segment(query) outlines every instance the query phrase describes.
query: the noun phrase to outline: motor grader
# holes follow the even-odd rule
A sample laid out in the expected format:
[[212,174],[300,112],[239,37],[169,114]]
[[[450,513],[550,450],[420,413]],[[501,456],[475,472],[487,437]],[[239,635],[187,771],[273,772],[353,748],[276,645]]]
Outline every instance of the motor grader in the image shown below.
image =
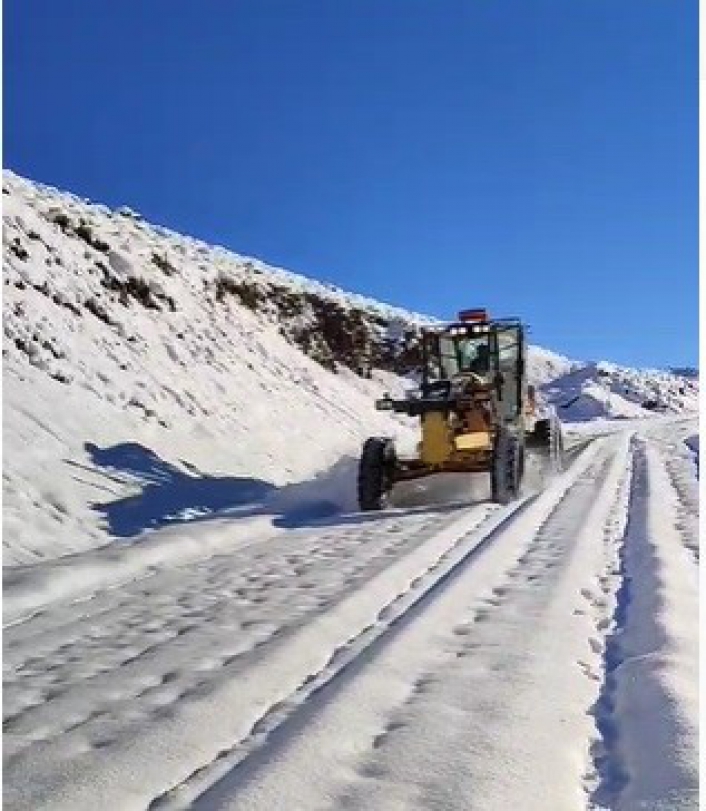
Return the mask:
[[384,508],[396,483],[446,472],[463,473],[490,473],[491,499],[505,505],[518,497],[524,472],[526,450],[535,451],[554,467],[562,466],[563,446],[560,424],[553,412],[539,417],[534,388],[527,384],[525,328],[517,318],[489,319],[486,310],[463,310],[454,323],[424,328],[421,335],[422,371],[420,388],[403,399],[394,399],[387,395],[376,402],[376,408],[419,418],[421,433],[416,455],[410,458],[399,457],[390,437],[371,437],[364,444],[359,464],[358,497],[360,510],[378,510]]

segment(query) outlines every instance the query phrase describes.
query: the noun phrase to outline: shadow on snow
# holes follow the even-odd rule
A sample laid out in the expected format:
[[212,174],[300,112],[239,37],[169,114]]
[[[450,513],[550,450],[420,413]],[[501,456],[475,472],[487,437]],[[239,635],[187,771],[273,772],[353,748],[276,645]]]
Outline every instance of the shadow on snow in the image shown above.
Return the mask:
[[[236,519],[258,516],[271,516],[274,525],[283,528],[361,523],[375,521],[392,513],[448,512],[468,505],[461,503],[442,504],[429,507],[423,505],[409,506],[379,513],[356,513],[355,499],[357,460],[345,457],[316,479],[280,487],[258,478],[207,475],[185,460],[180,460],[181,468],[164,460],[152,450],[138,443],[123,443],[103,448],[87,442],[84,447],[94,468],[120,484],[130,483],[139,488],[139,492],[109,501],[95,502],[89,505],[105,518],[108,531],[115,537],[127,539],[136,537],[146,531],[191,522],[228,518]],[[81,464],[70,462],[77,468]]]
[[141,488],[138,493],[114,500],[90,505],[104,516],[111,534],[124,538],[133,537],[148,529],[155,529],[166,525],[196,520],[227,510],[250,507],[263,501],[275,488],[271,483],[248,477],[222,477],[205,475],[188,463],[182,462],[186,472],[160,458],[155,452],[137,443],[124,443],[104,448],[86,442],[85,448],[94,466],[107,473],[120,474]]

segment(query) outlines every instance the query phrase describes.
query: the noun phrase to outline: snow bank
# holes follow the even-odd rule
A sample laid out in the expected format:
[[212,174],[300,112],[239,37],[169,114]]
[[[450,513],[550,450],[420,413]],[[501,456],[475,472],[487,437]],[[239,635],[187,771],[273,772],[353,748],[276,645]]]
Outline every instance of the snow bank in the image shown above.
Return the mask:
[[215,520],[198,532],[190,525],[168,529],[143,537],[140,543],[131,545],[112,545],[69,555],[47,561],[41,566],[34,565],[9,567],[3,574],[3,624],[7,625],[22,620],[36,612],[47,609],[52,603],[87,598],[100,590],[118,588],[123,584],[150,577],[157,567],[178,567],[214,554],[223,554],[276,535],[279,531],[272,524],[271,516],[266,515],[239,520]]
[[687,556],[680,533],[675,501],[664,466],[654,448],[641,446],[637,454],[631,520],[627,530],[623,565],[628,579],[622,596],[623,626],[617,630],[619,663],[615,669],[614,712],[620,720],[620,736],[616,744],[622,760],[625,784],[621,789],[619,808],[652,810],[696,808],[698,800],[698,651],[693,632],[698,615],[697,569]]
[[544,395],[555,405],[562,420],[573,422],[581,422],[599,419],[643,419],[662,414],[695,413],[698,409],[698,381],[688,380],[670,373],[653,370],[634,370],[603,362],[597,364],[575,365],[568,371],[545,384],[542,388]]

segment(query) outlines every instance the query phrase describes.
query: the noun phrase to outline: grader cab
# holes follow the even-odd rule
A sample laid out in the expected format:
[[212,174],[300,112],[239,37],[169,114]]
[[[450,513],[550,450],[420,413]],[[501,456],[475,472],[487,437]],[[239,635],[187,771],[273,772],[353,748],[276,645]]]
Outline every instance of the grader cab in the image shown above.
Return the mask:
[[527,385],[525,327],[515,318],[490,320],[484,310],[467,310],[460,313],[456,322],[438,327],[426,327],[422,333],[422,376],[420,389],[404,399],[396,400],[387,396],[376,402],[376,409],[392,411],[419,418],[421,435],[416,455],[411,458],[398,457],[393,441],[387,437],[372,437],[365,442],[360,461],[358,484],[359,505],[362,510],[383,509],[395,483],[445,472],[490,473],[491,500],[504,504],[518,497],[524,470],[526,449],[537,451],[558,466],[561,458],[561,435],[559,423],[553,415],[538,419],[533,388]]

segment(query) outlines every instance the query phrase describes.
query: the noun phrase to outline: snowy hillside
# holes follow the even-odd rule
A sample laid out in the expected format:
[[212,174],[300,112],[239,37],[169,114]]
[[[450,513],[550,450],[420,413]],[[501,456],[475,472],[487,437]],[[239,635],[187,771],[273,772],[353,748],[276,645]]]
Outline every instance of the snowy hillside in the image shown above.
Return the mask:
[[[698,427],[698,378],[688,370],[646,371],[576,361],[537,346],[529,350],[529,377],[568,425],[566,469],[544,473],[507,506],[488,502],[487,474],[457,476],[452,498],[401,502],[374,514],[356,511],[354,481],[361,440],[371,433],[394,434],[404,446],[417,438],[405,419],[374,411],[373,400],[385,391],[401,394],[419,363],[417,333],[427,318],[332,288],[147,224],[129,208],[114,212],[8,174],[4,175],[4,333],[3,736],[4,806],[15,811],[135,810],[320,808],[497,811],[693,809],[697,801]],[[450,494],[452,481],[437,477],[441,493]]]
[[[29,563],[108,542],[110,533],[129,537],[135,530],[158,526],[189,508],[195,516],[234,506],[232,490],[224,483],[237,479],[244,502],[251,486],[278,487],[317,475],[357,453],[363,437],[378,431],[411,438],[405,420],[374,412],[373,399],[384,391],[402,391],[401,375],[418,367],[417,333],[427,317],[369,300],[149,224],[128,208],[112,211],[5,172],[3,184],[4,224],[5,533],[3,565]],[[672,376],[632,372],[608,366],[587,367],[544,349],[530,349],[530,378],[559,405],[572,401],[566,415],[573,418],[649,415],[642,407],[650,400],[676,413],[695,406],[698,382]],[[194,486],[194,477],[222,477],[225,495],[194,499],[193,493],[163,505],[159,515],[147,515],[119,527],[101,506],[161,476]]]
[[[401,430],[397,422],[374,411],[373,400],[385,390],[400,390],[396,376],[381,369],[364,378],[332,359],[333,351],[353,365],[358,357],[348,339],[363,315],[380,335],[377,366],[393,366],[397,355],[384,344],[388,325],[416,321],[412,315],[340,293],[280,271],[272,271],[197,242],[151,228],[130,213],[112,213],[8,175],[4,182],[4,223],[5,529],[5,565],[36,560],[106,542],[107,537],[90,505],[108,500],[144,470],[114,471],[108,478],[88,447],[117,448],[123,443],[139,444],[185,477],[197,470],[204,475],[238,477],[279,485],[308,478],[357,450],[364,435]],[[224,505],[203,503],[204,512]]]

